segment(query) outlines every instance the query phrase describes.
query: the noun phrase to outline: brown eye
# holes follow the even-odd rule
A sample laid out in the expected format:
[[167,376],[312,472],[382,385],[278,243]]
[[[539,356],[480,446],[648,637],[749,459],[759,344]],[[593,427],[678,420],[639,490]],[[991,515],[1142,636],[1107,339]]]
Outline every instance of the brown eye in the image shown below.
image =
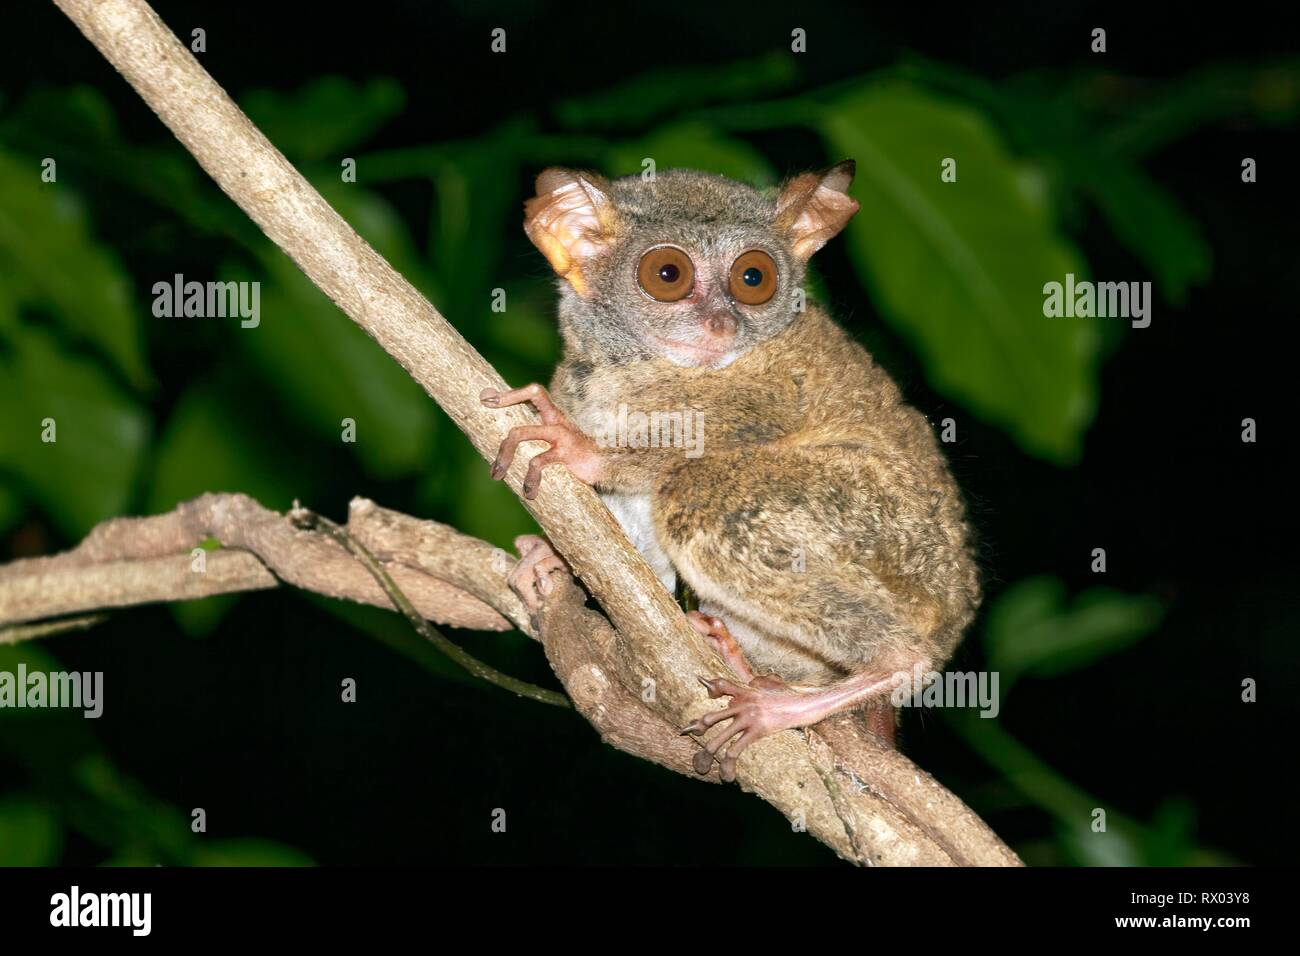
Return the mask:
[[760,250],[752,250],[742,254],[732,265],[729,278],[730,294],[741,303],[749,305],[760,305],[770,300],[776,291],[777,283],[777,268],[770,256]]
[[686,296],[693,288],[694,272],[690,258],[681,249],[665,246],[649,250],[641,259],[638,270],[638,278],[642,289],[654,299],[665,302],[677,301]]

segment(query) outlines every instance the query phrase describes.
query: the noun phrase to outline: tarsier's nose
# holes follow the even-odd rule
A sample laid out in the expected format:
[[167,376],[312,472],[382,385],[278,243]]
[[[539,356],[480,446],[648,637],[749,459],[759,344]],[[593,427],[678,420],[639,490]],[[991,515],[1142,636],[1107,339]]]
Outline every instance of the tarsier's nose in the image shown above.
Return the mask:
[[721,337],[728,337],[734,335],[737,329],[737,323],[735,318],[729,311],[717,310],[707,314],[703,321],[704,328],[713,335]]

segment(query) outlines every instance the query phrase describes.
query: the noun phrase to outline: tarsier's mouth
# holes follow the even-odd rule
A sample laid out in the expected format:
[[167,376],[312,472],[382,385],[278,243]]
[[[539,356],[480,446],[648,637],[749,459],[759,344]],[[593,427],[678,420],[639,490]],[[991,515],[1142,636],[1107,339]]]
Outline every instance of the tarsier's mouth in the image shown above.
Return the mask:
[[[734,339],[726,348],[710,347],[694,343],[682,342],[651,335],[650,340],[666,354],[669,359],[680,364],[713,365],[726,364],[734,357],[735,349]],[[682,362],[677,359],[687,360]]]

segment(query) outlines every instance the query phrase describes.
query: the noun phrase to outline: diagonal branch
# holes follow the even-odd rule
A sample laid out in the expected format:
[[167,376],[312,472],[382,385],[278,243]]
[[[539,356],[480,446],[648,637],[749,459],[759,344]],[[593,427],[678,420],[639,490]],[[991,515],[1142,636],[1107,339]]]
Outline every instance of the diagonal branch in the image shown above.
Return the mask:
[[[142,0],[54,0],[167,125],[217,183],[347,315],[376,340],[439,403],[485,457],[492,457],[509,427],[534,419],[522,408],[486,411],[476,399],[483,389],[505,387],[498,374],[412,286],[358,236],[256,128]],[[645,704],[666,727],[683,726],[719,705],[704,695],[695,677],[716,671],[719,665],[592,491],[561,469],[548,469],[536,500],[524,503],[602,607],[616,630],[604,660],[605,672],[629,690],[654,687]],[[807,830],[851,860],[884,863],[1018,863],[1015,857],[973,814],[933,820],[933,827],[949,835],[946,850],[897,807],[870,790],[846,791],[833,801],[805,734],[787,732],[759,741],[742,756],[738,769],[739,784],[806,824]],[[847,740],[837,762],[867,774],[874,743]],[[911,771],[878,788],[881,793],[913,788],[912,776],[924,774],[900,757]],[[506,479],[517,494],[531,453],[520,453]]]

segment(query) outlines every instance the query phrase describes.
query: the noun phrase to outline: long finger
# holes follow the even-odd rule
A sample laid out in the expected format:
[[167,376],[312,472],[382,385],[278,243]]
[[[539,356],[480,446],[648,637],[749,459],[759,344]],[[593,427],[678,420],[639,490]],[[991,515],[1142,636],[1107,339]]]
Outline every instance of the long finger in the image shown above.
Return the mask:
[[563,421],[563,415],[554,404],[545,388],[536,382],[525,386],[500,392],[486,388],[480,395],[482,403],[491,407],[504,407],[529,402],[533,404],[541,417],[544,424],[557,424]]
[[733,721],[728,724],[716,729],[701,742],[701,751],[697,753],[693,759],[693,766],[696,771],[702,774],[707,774],[713,763],[728,741],[743,730],[737,726],[737,721]]
[[710,712],[705,714],[681,730],[681,734],[697,734],[702,733],[724,720],[738,716],[738,709],[729,707],[724,709]]
[[553,443],[557,440],[559,429],[553,426],[543,425],[527,425],[513,427],[503,441],[489,473],[493,479],[500,479],[505,475],[513,461],[518,445],[524,441],[547,441]]
[[752,728],[746,730],[740,737],[728,745],[726,755],[720,762],[720,777],[725,783],[734,781],[736,774],[736,762],[741,753],[751,744],[760,739],[760,735]]
[[530,500],[535,497],[539,489],[542,477],[542,470],[547,466],[560,460],[560,451],[554,447],[549,450],[535,456],[530,460],[522,486],[524,497]]

